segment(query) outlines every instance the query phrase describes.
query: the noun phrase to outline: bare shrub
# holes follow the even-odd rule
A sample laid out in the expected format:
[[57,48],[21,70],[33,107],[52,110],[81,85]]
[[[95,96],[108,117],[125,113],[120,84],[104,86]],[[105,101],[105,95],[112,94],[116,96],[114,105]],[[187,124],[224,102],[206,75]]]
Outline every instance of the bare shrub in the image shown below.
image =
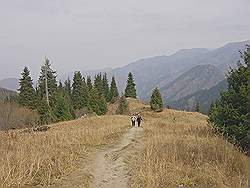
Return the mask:
[[33,126],[37,124],[39,119],[39,114],[36,112],[28,109],[24,107],[22,107],[15,103],[0,103],[0,130],[5,130],[19,128],[29,126]]

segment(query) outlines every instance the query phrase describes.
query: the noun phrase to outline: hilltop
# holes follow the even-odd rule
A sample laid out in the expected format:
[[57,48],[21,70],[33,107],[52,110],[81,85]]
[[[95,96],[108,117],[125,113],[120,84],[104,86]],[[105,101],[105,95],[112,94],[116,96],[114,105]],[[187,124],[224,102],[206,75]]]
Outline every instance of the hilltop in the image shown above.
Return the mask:
[[130,116],[124,115],[112,115],[116,104],[109,105],[109,115],[80,118],[76,120],[49,125],[49,129],[44,132],[34,132],[25,129],[0,133],[0,151],[1,155],[0,164],[3,168],[0,174],[1,186],[48,185],[55,187],[108,187],[112,186],[121,187],[145,187],[190,186],[206,187],[210,186],[221,187],[248,187],[248,181],[249,159],[242,152],[213,132],[211,127],[207,122],[207,116],[197,113],[188,112],[165,109],[160,113],[152,112],[148,105],[135,99],[128,99],[131,110],[130,114],[140,111],[144,120],[141,128],[130,128]]

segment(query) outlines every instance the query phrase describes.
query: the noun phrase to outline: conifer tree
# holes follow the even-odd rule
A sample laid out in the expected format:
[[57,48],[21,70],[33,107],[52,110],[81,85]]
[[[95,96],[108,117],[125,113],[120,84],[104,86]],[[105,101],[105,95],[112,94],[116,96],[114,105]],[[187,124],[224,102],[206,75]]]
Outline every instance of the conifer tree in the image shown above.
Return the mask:
[[62,92],[59,93],[57,99],[56,105],[55,106],[54,113],[58,121],[62,121],[69,120],[73,119],[72,110],[70,102],[66,97],[63,92],[63,89]]
[[108,102],[114,102],[118,99],[119,95],[118,88],[117,90],[116,82],[114,77],[113,75],[110,87],[109,94]]
[[195,108],[195,112],[200,112],[200,106],[199,102],[196,102]]
[[87,76],[87,80],[86,83],[89,91],[92,90],[93,86],[92,83],[91,76]]
[[49,106],[53,107],[55,104],[58,90],[57,89],[57,85],[56,76],[57,78],[56,72],[51,67],[51,66],[50,62],[48,58],[45,58],[45,60],[44,64],[41,69],[41,74],[39,78],[38,85],[39,100],[46,100],[46,73],[47,75],[47,80],[48,92],[49,102]]
[[224,135],[232,142],[240,146],[245,150],[249,150],[250,136],[250,90],[249,86],[250,82],[250,47],[248,46],[246,51],[244,52],[242,56],[244,63],[238,63],[238,67],[235,69],[231,69],[227,76],[228,84],[228,91],[221,93],[220,101],[219,99],[210,111],[209,117],[209,121],[213,123],[213,125],[216,129],[218,131]]
[[136,86],[135,82],[133,78],[133,76],[131,72],[129,72],[127,81],[127,85],[125,91],[125,97],[127,97],[136,98],[137,96],[136,91],[136,87],[134,86]]
[[29,108],[34,108],[35,106],[35,101],[36,95],[35,91],[33,87],[33,83],[30,74],[30,72],[26,66],[23,70],[23,72],[21,74],[21,79],[20,77],[19,82],[20,86],[18,90],[20,92],[18,98],[18,100],[20,104],[25,106]]
[[[37,100],[36,103],[37,110],[40,115],[40,124],[49,124],[57,121],[57,119],[54,113],[52,108],[47,103],[45,99],[41,99],[43,100]],[[37,92],[38,93],[39,93],[38,89]]]
[[[58,95],[58,90],[56,76],[57,78],[56,71],[52,70],[50,62],[48,58],[45,58],[45,62],[41,68],[41,74],[38,81],[37,94],[37,100],[36,105],[37,109],[40,114],[41,123],[47,123],[45,124],[51,123],[57,121],[56,117],[54,113],[54,110],[56,103]],[[46,91],[46,87],[47,86],[48,96],[48,100],[47,102]]]
[[116,112],[116,114],[121,114],[119,115],[125,114],[129,112],[129,109],[128,102],[125,96],[123,95],[122,95],[119,100],[118,102],[118,106]]
[[64,89],[67,95],[71,98],[72,90],[71,86],[71,82],[69,78],[64,82]]
[[96,89],[94,88],[92,88],[89,93],[88,102],[88,109],[96,113],[97,115],[101,115],[101,113],[99,109],[98,98],[98,93]]
[[107,75],[105,72],[102,79],[102,84],[103,94],[107,102],[109,99],[109,87],[108,82]]
[[152,110],[159,112],[161,112],[163,109],[163,101],[161,95],[160,90],[156,87],[153,91],[151,98],[150,105]]
[[102,76],[100,72],[99,74],[95,75],[94,84],[94,86],[99,95],[102,95],[103,93],[103,87]]
[[72,88],[72,103],[74,107],[74,109],[80,109],[87,106],[87,102],[88,92],[86,84],[83,77],[82,76],[80,72],[80,71],[74,73]]

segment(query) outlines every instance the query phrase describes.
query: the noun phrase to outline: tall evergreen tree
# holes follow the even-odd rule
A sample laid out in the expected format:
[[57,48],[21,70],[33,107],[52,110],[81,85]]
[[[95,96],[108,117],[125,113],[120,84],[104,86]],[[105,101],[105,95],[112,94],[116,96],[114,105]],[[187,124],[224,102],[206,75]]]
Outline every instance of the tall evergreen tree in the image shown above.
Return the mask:
[[102,79],[102,84],[103,94],[107,102],[109,99],[109,88],[107,75],[105,72]]
[[35,106],[35,101],[36,95],[35,91],[33,87],[33,83],[30,74],[30,72],[26,66],[23,70],[23,72],[21,74],[21,79],[20,77],[19,82],[20,86],[18,90],[20,92],[18,98],[18,100],[20,104],[30,108],[34,108]]
[[71,103],[70,102],[66,95],[65,94],[63,89],[58,95],[56,104],[54,109],[54,113],[58,121],[62,121],[69,120],[73,119]]
[[76,71],[73,78],[72,91],[72,103],[74,107],[74,109],[80,109],[87,106],[87,102],[88,92],[86,84],[83,77],[82,76],[79,70],[77,73]]
[[72,93],[71,83],[70,79],[68,78],[64,83],[64,89],[66,93],[70,98]]
[[[45,58],[45,62],[41,68],[41,74],[38,81],[37,94],[37,100],[36,104],[38,112],[41,114],[40,119],[41,119],[41,123],[47,123],[45,124],[51,123],[57,121],[56,117],[54,113],[54,109],[57,101],[58,94],[58,90],[56,76],[57,78],[56,72],[51,67],[51,66],[50,62],[48,58]],[[48,93],[48,100],[47,102],[46,91],[46,85],[47,85]]]
[[133,78],[133,76],[131,72],[129,72],[127,81],[127,85],[125,91],[125,97],[127,97],[136,98],[137,96],[136,91],[136,87],[134,86],[136,86],[135,82]]
[[87,80],[86,83],[89,91],[92,90],[93,86],[92,83],[91,76],[87,76]]
[[199,102],[196,102],[195,109],[196,112],[200,112],[200,106]]
[[94,83],[94,87],[97,91],[99,95],[102,95],[103,93],[103,87],[102,76],[100,72],[99,74],[95,75]]
[[129,112],[129,109],[128,102],[125,96],[123,95],[122,95],[119,100],[118,102],[118,106],[116,112],[116,114],[121,114],[119,115],[125,114]]
[[56,76],[57,78],[56,72],[51,67],[51,66],[50,62],[48,58],[45,58],[45,60],[44,64],[41,69],[41,74],[39,78],[38,85],[39,99],[42,100],[46,100],[46,73],[47,75],[47,84],[48,88],[49,104],[52,107],[52,109],[55,104],[58,90],[57,89],[57,83]]
[[241,146],[243,149],[248,150],[250,149],[250,110],[249,112],[250,106],[250,90],[249,86],[250,82],[250,48],[249,45],[243,55],[243,59],[244,63],[238,63],[238,67],[235,69],[231,69],[227,76],[228,84],[228,91],[221,94],[220,100],[217,101],[213,107],[210,112],[209,117],[210,122],[212,122],[214,127],[231,141]]
[[116,82],[114,77],[113,75],[110,87],[109,94],[108,102],[114,102],[118,99],[119,95],[118,88],[117,90]]
[[152,110],[159,112],[163,110],[163,101],[161,95],[160,90],[156,87],[153,91],[151,98],[150,105]]

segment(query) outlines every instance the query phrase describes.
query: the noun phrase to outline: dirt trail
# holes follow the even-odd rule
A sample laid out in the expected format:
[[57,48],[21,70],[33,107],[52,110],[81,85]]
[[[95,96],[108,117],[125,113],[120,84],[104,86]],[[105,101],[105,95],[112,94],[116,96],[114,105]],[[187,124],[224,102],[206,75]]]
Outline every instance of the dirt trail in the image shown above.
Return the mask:
[[93,182],[90,187],[106,187],[113,188],[111,187],[118,188],[116,187],[123,188],[128,187],[128,182],[129,178],[128,173],[129,170],[125,162],[125,160],[129,153],[134,152],[135,148],[135,147],[131,146],[134,145],[136,140],[139,136],[141,133],[143,129],[137,127],[133,127],[125,134],[123,135],[122,139],[118,143],[107,149],[105,149],[96,153],[95,160],[93,161],[92,172],[93,178]]
[[[137,141],[141,134],[144,128],[133,127],[128,130],[122,137],[119,141],[109,146],[102,149],[99,149],[86,159],[80,159],[78,163],[78,169],[68,176],[62,179],[57,184],[49,187],[87,187],[94,188],[98,187],[105,188],[105,187],[112,188],[122,188],[129,187],[128,183],[129,181],[129,170],[126,164],[125,160],[130,156],[139,151],[139,146]],[[87,183],[90,182],[90,184]]]

